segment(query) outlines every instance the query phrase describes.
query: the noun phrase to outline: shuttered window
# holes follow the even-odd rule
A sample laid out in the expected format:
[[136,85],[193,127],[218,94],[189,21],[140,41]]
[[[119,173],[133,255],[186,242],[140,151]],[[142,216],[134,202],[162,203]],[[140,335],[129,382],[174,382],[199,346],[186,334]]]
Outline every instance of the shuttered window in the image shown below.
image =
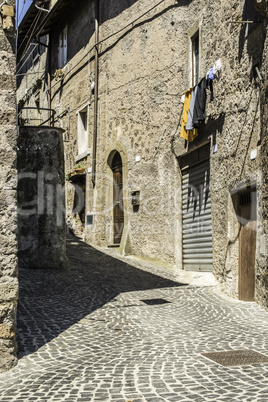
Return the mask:
[[212,271],[212,235],[211,212],[210,185],[210,172],[209,159],[193,167],[183,170],[182,183],[182,193],[183,197],[182,201],[183,231],[183,265],[185,270],[202,271]]
[[67,28],[66,26],[62,32],[61,32],[59,36],[58,55],[58,68],[62,68],[67,62]]

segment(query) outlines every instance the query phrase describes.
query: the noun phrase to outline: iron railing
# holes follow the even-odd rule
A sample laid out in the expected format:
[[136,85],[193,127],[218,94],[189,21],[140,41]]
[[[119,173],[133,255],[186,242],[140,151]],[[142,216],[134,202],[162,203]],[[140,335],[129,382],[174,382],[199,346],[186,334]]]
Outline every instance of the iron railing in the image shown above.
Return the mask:
[[[42,126],[49,122],[50,126],[54,127],[56,111],[54,109],[33,107],[19,107],[18,110],[18,121],[19,125],[26,125],[31,121],[37,122],[38,121],[42,123],[33,125]],[[22,111],[25,110],[34,110],[40,113],[40,111],[47,111],[48,113],[48,117],[44,122],[40,115],[40,117],[33,117],[32,115],[25,117],[22,116]]]

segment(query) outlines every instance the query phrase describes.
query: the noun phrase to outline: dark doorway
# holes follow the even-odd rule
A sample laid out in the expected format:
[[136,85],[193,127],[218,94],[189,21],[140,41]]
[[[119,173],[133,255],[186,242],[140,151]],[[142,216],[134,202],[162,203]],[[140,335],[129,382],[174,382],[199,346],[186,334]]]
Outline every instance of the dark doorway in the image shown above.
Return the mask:
[[122,160],[119,152],[116,152],[113,158],[111,167],[113,172],[113,214],[114,236],[114,244],[120,244],[122,236],[124,225],[124,220],[123,197],[123,183],[122,164]]

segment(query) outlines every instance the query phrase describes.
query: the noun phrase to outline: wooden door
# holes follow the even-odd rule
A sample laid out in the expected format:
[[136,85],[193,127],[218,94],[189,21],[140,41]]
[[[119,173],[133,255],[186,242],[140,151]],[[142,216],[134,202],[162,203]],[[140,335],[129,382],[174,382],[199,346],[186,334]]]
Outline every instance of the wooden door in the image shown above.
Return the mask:
[[118,162],[112,164],[117,165],[113,169],[113,195],[114,209],[113,213],[114,217],[113,216],[114,222],[114,244],[119,244],[121,240],[122,235],[124,226],[124,220],[123,197],[123,183],[122,166],[121,157],[119,161],[119,159],[116,155],[113,162]]
[[252,192],[247,195],[242,195],[242,199],[248,199],[248,203],[240,206],[240,223],[239,246],[239,299],[246,301],[253,301],[255,294],[255,266],[256,244],[256,232],[257,228],[256,215],[256,192]]

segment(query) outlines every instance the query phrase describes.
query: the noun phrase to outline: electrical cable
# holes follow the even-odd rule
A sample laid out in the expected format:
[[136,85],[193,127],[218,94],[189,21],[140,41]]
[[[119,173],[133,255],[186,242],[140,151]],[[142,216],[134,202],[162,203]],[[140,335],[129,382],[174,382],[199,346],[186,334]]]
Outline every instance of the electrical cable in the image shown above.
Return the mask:
[[15,75],[18,77],[27,75],[42,74],[40,73],[44,74],[44,71],[37,71],[33,72],[30,72],[18,74]]
[[[112,37],[116,35],[127,28],[128,27],[132,25],[137,21],[157,7],[159,5],[165,1],[166,0],[162,0],[141,15],[125,26],[117,31],[109,35],[105,38],[101,40],[94,44],[80,60],[65,74],[65,77],[71,73],[80,63],[82,61],[86,58],[95,47],[96,46],[106,41]],[[64,77],[58,81],[51,86],[51,88],[47,89],[46,92],[51,91],[52,88],[56,86],[59,82],[63,80]],[[27,73],[23,74],[26,75]]]
[[[31,25],[24,38],[21,44],[20,45],[19,49],[16,51],[19,52],[23,44],[27,38],[29,38],[27,43],[25,47],[27,49],[28,46],[30,41],[32,38],[31,36],[34,31],[35,31],[36,27],[37,24],[42,12],[39,10]],[[33,25],[34,25],[34,27],[30,35],[29,34]],[[23,53],[22,58],[27,51],[27,50]]]
[[[28,56],[24,62],[19,68],[16,73],[17,77],[19,74],[18,74],[29,59],[34,51],[37,45],[39,44],[31,43],[27,50],[29,50],[30,46],[33,46],[33,48]],[[23,58],[24,57],[20,58],[23,59]],[[19,65],[18,63],[17,67]],[[26,51],[25,54],[26,56]]]
[[85,59],[95,47],[121,32],[127,28],[132,25],[140,19],[146,15],[166,0],[160,0],[157,4],[152,7],[141,15],[125,26],[117,31],[109,35],[103,39],[94,44],[82,58],[77,62],[75,66],[74,66],[66,73],[64,77],[51,86],[51,88],[47,89],[47,93],[49,91],[60,82],[64,79],[63,78],[70,74],[74,69],[75,68],[79,65],[81,61]]

